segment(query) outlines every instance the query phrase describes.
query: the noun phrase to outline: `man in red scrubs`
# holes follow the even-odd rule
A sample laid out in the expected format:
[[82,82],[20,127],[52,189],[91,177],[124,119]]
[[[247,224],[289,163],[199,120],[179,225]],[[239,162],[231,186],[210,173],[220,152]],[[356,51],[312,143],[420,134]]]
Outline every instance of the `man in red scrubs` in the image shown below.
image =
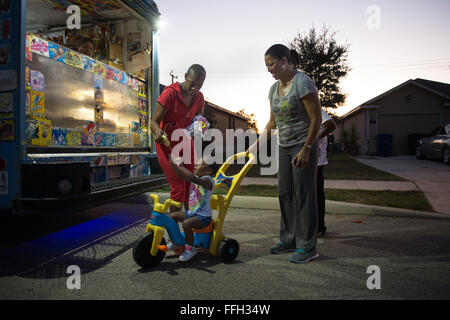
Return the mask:
[[[185,208],[188,208],[189,192],[190,183],[176,176],[169,163],[169,158],[171,154],[171,150],[180,142],[171,140],[172,134],[176,129],[186,129],[191,123],[194,117],[199,114],[203,114],[203,110],[205,102],[203,95],[200,91],[206,76],[206,71],[201,65],[195,64],[188,69],[185,75],[185,81],[181,83],[176,82],[165,88],[158,99],[156,105],[156,109],[151,121],[150,127],[154,135],[157,156],[162,169],[165,174],[171,189],[170,194],[171,199],[185,204]],[[194,142],[189,138],[189,146],[191,150],[191,157],[190,161],[185,161],[184,167],[193,172],[195,164],[194,161]],[[169,139],[170,143],[170,147],[164,146],[162,135],[166,135]],[[171,207],[171,210],[180,210],[175,207]]]

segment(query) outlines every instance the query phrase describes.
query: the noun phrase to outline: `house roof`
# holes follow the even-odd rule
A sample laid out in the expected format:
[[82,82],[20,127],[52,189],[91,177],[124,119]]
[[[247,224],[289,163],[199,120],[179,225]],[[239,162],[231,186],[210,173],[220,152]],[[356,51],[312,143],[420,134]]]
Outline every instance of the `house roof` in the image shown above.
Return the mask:
[[371,109],[378,107],[373,104],[380,99],[408,85],[413,84],[421,88],[439,96],[447,100],[446,104],[450,102],[450,84],[418,78],[416,79],[411,79],[389,90],[384,93],[373,98],[369,100],[345,114],[340,119],[346,118],[362,110]]
[[240,118],[246,121],[250,120],[246,117],[240,115],[236,113],[224,108],[217,105],[209,101],[204,101],[213,108],[218,110],[229,114],[235,117]]

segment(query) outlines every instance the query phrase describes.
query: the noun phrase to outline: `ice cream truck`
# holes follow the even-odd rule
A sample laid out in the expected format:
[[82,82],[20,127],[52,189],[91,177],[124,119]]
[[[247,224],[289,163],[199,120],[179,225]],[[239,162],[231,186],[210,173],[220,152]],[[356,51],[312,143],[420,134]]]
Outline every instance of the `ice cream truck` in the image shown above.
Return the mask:
[[161,187],[167,183],[158,163],[149,126],[149,121],[160,91],[158,71],[158,24],[161,16],[156,4],[149,0],[2,0],[0,4],[0,210],[21,214],[97,204]]

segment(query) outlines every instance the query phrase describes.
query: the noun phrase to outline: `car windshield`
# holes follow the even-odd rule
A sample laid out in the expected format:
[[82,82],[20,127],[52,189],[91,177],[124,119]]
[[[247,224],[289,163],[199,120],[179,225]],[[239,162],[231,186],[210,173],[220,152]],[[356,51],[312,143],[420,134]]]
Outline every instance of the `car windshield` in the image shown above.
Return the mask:
[[447,136],[450,136],[450,124],[447,124],[445,127],[445,131]]

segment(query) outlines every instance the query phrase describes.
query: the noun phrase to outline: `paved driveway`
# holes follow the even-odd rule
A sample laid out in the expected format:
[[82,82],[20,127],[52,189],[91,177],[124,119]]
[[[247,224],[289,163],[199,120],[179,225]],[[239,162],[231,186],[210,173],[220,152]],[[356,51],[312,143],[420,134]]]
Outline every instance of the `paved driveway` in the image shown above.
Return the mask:
[[355,159],[365,164],[381,170],[386,171],[415,182],[417,186],[427,197],[436,212],[450,214],[450,207],[449,203],[450,193],[450,166],[444,164],[442,161],[429,159],[425,160],[418,160],[413,156],[378,157],[364,157],[362,156]]

